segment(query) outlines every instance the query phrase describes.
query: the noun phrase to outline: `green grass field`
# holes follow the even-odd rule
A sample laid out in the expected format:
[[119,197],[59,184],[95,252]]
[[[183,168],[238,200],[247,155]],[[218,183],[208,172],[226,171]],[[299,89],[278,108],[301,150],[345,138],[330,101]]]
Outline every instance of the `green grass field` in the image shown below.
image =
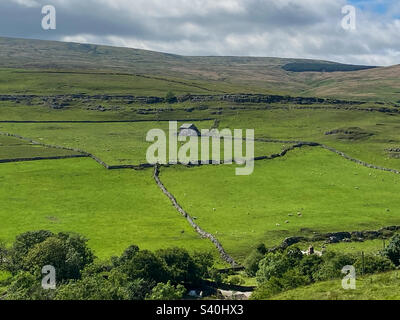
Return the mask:
[[50,148],[44,147],[39,145],[35,145],[20,139],[12,137],[0,135],[0,160],[9,159],[20,159],[42,157],[51,157],[64,156],[79,155],[79,153],[67,150]]
[[[78,44],[9,39],[0,37],[0,95],[34,94],[39,96],[0,102],[0,132],[17,134],[41,143],[79,149],[93,154],[111,166],[146,163],[146,152],[151,143],[144,141],[149,129],[159,128],[168,131],[168,120],[194,123],[199,129],[206,128],[254,129],[256,138],[264,139],[317,142],[333,147],[355,158],[376,165],[400,170],[399,66],[353,72],[314,73],[288,72],[282,69],[284,64],[306,62],[296,59],[229,57],[184,57],[147,51]],[[300,235],[311,236],[314,232],[371,230],[390,225],[400,225],[400,175],[366,168],[321,148],[304,147],[288,153],[285,157],[257,162],[252,176],[235,176],[235,166],[171,167],[161,169],[161,180],[199,225],[219,239],[227,252],[240,262],[260,241],[271,247],[289,236]],[[0,164],[0,239],[10,244],[19,233],[31,230],[74,231],[88,237],[90,246],[101,259],[117,255],[132,243],[151,250],[175,246],[217,253],[211,242],[198,236],[162,193],[152,178],[152,170],[107,170],[89,158],[52,160]],[[215,101],[145,104],[125,97],[97,98],[88,95],[117,95],[165,97],[171,90],[175,95],[196,94],[256,93],[357,100],[368,102],[364,104],[324,104],[248,103]],[[33,145],[23,140],[0,135],[0,159],[69,156],[76,152]],[[358,243],[329,245],[327,250],[350,252],[375,252],[383,247],[381,239]],[[255,141],[255,157],[279,153],[293,143]],[[325,291],[310,293],[317,297],[340,297],[334,283],[319,284]],[[44,96],[66,95],[85,94],[81,98],[59,97],[67,103],[60,109]],[[52,123],[10,123],[14,121],[57,121]],[[94,123],[94,121],[128,121],[147,120],[139,122]],[[391,297],[384,289],[381,297]],[[69,120],[76,123],[56,123]],[[377,112],[384,107],[388,112]]]
[[[233,166],[191,168],[177,167],[162,170],[161,179],[167,187],[190,214],[198,218],[197,224],[216,235],[229,252],[239,259],[245,258],[249,248],[263,241],[268,246],[276,245],[286,237],[296,235],[310,235],[314,232],[372,230],[389,225],[400,224],[399,202],[396,195],[400,189],[400,179],[398,175],[366,168],[349,161],[323,149],[307,147],[290,152],[287,156],[279,159],[256,162],[253,175],[243,177],[235,176]],[[301,218],[296,214],[302,212]]]
[[[376,112],[371,112],[344,110],[287,110],[275,110],[249,111],[239,116],[221,119],[220,127],[239,128],[254,128],[256,137],[261,138],[298,140],[322,143],[335,148],[357,159],[376,165],[400,170],[400,158],[390,154],[386,149],[395,148],[400,148],[400,136],[399,132],[400,120],[399,115]],[[325,135],[330,131],[342,128],[357,128],[372,136],[362,136],[352,140],[352,135]]]
[[271,300],[400,300],[400,276],[398,271],[394,271],[386,273],[357,278],[356,286],[356,290],[344,290],[341,284],[341,280],[337,280],[322,282],[288,291],[273,297]]
[[10,244],[18,234],[28,231],[44,229],[56,232],[63,231],[78,232],[89,239],[89,245],[98,257],[105,258],[119,254],[130,245],[135,244],[144,249],[156,249],[177,246],[192,250],[213,251],[215,247],[207,240],[201,239],[179,214],[174,210],[169,201],[159,190],[153,180],[151,170],[142,171],[122,170],[108,171],[91,159],[50,160],[33,162],[0,164],[0,181],[2,188],[0,195],[0,239]]
[[[169,129],[169,122],[157,122],[120,123],[93,123],[87,124],[77,123],[25,124],[4,123],[0,124],[0,130],[20,135],[42,143],[78,149],[94,154],[102,160],[111,165],[130,164],[136,165],[146,163],[146,154],[148,147],[153,143],[146,141],[146,135],[149,130],[154,129],[161,129],[166,133],[168,141]],[[291,144],[255,142],[255,156],[263,156],[281,152],[286,147]],[[209,129],[213,126],[213,121],[193,122],[200,129]],[[224,159],[223,146],[223,141],[220,143],[221,159]],[[212,140],[210,140],[210,158],[212,154]],[[199,158],[201,153],[201,146],[199,141]],[[246,149],[244,144],[243,149],[243,154],[245,154]],[[185,142],[180,142],[178,146],[182,146]],[[178,123],[178,127],[182,124],[183,123]]]

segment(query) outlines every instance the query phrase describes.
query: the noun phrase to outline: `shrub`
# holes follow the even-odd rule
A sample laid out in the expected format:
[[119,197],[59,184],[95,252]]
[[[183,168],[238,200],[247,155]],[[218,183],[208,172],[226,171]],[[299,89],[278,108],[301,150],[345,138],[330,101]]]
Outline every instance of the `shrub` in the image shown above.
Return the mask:
[[165,262],[167,273],[168,271],[168,277],[173,283],[194,282],[198,282],[201,278],[200,271],[197,267],[197,265],[190,255],[187,250],[180,248],[170,248],[156,251],[156,255]]
[[302,259],[297,268],[300,274],[307,277],[309,281],[313,281],[315,280],[313,276],[319,269],[322,263],[323,263],[323,259],[319,256],[315,255],[307,255]]
[[37,244],[31,249],[23,260],[23,264],[24,270],[28,271],[41,277],[41,269],[46,265],[52,265],[56,270],[57,281],[60,281],[68,279],[79,279],[81,270],[83,270],[85,266],[93,262],[94,257],[91,251],[87,248],[86,244],[87,240],[79,235],[71,234],[61,233],[56,236],[51,236],[42,242]]
[[165,282],[168,280],[168,276],[167,267],[164,261],[153,253],[147,250],[143,250],[136,253],[132,258],[133,259],[128,260],[120,267],[121,271],[127,275],[129,280],[144,279],[147,283],[149,287],[153,287],[155,285],[160,282]]
[[168,91],[165,98],[165,101],[170,104],[178,102],[177,101],[177,99],[175,95],[172,91]]
[[159,283],[152,289],[151,293],[146,296],[147,301],[148,300],[177,300],[182,299],[183,295],[185,294],[186,290],[182,285],[173,286],[169,280],[167,283]]
[[289,270],[292,266],[291,260],[283,253],[269,253],[261,260],[259,264],[259,268],[256,274],[257,280],[260,283],[267,281],[272,277],[281,278],[284,273]]
[[26,272],[20,272],[13,278],[11,283],[7,289],[7,291],[3,299],[8,300],[50,300],[54,294],[54,290],[44,290],[41,286],[41,282],[37,280],[35,276]]
[[43,230],[38,231],[27,232],[17,236],[12,248],[10,252],[10,261],[8,265],[8,269],[14,274],[18,273],[19,271],[23,269],[23,262],[30,249],[31,249],[36,245],[44,241],[48,238],[55,235],[52,232]]
[[245,282],[243,278],[237,275],[233,276],[231,276],[228,280],[228,284],[232,285],[237,286],[243,285]]
[[281,283],[279,279],[275,277],[271,277],[269,280],[263,283],[259,286],[257,288],[252,294],[250,298],[252,300],[265,300],[283,291]]
[[339,278],[343,275],[341,271],[345,265],[354,265],[356,261],[356,257],[352,255],[332,252],[327,252],[322,258],[323,262],[318,269],[313,275],[313,279],[316,281],[322,281],[335,279]]
[[387,247],[382,251],[382,254],[386,257],[391,260],[394,265],[399,266],[400,264],[400,234],[396,234],[391,240]]
[[262,254],[257,250],[253,250],[246,259],[245,259],[243,264],[245,268],[245,271],[247,275],[252,277],[256,276],[256,274],[258,270],[260,261],[264,258],[264,255]]
[[[384,272],[395,269],[395,266],[387,257],[378,255],[365,255],[364,260],[364,273],[366,274],[370,274]],[[358,257],[356,261],[354,265],[354,266],[360,274],[363,268],[362,257]]]

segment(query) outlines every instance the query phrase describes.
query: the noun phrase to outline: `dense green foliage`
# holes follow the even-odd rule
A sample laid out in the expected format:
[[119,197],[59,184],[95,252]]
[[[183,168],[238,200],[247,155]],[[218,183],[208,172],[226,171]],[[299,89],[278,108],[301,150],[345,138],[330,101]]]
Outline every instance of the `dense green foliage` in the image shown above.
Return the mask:
[[[76,234],[62,233],[54,234],[48,231],[36,231],[22,234],[18,236],[12,247],[7,250],[2,249],[3,258],[0,265],[1,269],[10,272],[12,276],[0,281],[1,287],[5,286],[5,291],[2,298],[13,300],[41,300],[45,299],[68,300],[139,300],[143,299],[160,300],[166,300],[181,299],[186,292],[185,285],[197,285],[210,276],[215,261],[211,255],[202,253],[189,254],[186,250],[178,248],[165,249],[154,252],[146,250],[141,250],[136,246],[131,246],[126,249],[121,256],[105,261],[95,260],[94,255],[87,245],[87,240]],[[46,290],[41,287],[42,276],[41,269],[48,264],[55,268],[57,289],[52,290]]]
[[252,299],[269,299],[278,294],[283,292],[315,283],[337,279],[339,285],[339,279],[343,278],[342,268],[346,266],[354,266],[357,278],[361,275],[381,273],[396,269],[390,258],[393,258],[393,251],[399,249],[398,234],[391,239],[388,250],[384,250],[378,253],[365,255],[334,252],[327,252],[321,256],[315,254],[311,255],[303,255],[300,250],[296,246],[287,248],[285,251],[271,252],[267,253],[263,259],[258,263],[257,279],[259,286],[252,295]]

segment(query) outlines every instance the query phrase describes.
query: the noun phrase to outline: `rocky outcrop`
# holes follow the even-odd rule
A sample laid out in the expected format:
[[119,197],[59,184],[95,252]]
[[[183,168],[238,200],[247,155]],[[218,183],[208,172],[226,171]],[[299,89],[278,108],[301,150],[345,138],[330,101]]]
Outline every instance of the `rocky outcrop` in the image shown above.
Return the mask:
[[[236,103],[252,103],[256,104],[263,103],[286,103],[310,105],[311,104],[329,104],[360,105],[364,103],[360,101],[352,101],[333,99],[328,99],[313,97],[296,97],[277,95],[251,94],[231,94],[209,95],[194,95],[186,94],[176,98],[176,102],[184,102],[188,101],[193,102],[201,102],[222,101]],[[0,101],[23,101],[35,99],[40,99],[45,102],[57,103],[59,101],[86,100],[101,100],[105,101],[116,100],[125,100],[130,103],[138,103],[149,104],[164,103],[168,101],[164,97],[148,96],[118,95],[97,95],[75,94],[70,94],[68,95],[40,96],[38,95],[0,95]]]
[[383,239],[387,239],[391,237],[400,230],[400,226],[390,226],[375,230],[367,230],[363,231],[343,232],[319,233],[314,234],[312,237],[305,237],[301,236],[289,237],[284,240],[280,245],[269,249],[270,252],[274,252],[279,250],[283,250],[295,244],[303,242],[317,242],[324,241],[328,244],[343,242],[361,242],[366,240]]

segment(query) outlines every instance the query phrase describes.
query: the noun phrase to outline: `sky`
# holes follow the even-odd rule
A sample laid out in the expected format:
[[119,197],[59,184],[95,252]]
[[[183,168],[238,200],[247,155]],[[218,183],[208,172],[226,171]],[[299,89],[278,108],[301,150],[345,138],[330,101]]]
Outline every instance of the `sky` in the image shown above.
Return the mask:
[[[0,36],[100,44],[145,49],[185,55],[250,56],[321,59],[345,63],[386,66],[400,64],[400,0],[394,0],[0,0]],[[53,5],[56,10],[56,30],[46,30],[42,29],[42,19],[45,15],[41,13],[43,5]],[[347,5],[355,6],[355,30],[343,29],[342,22],[346,15],[342,13],[342,8]]]

